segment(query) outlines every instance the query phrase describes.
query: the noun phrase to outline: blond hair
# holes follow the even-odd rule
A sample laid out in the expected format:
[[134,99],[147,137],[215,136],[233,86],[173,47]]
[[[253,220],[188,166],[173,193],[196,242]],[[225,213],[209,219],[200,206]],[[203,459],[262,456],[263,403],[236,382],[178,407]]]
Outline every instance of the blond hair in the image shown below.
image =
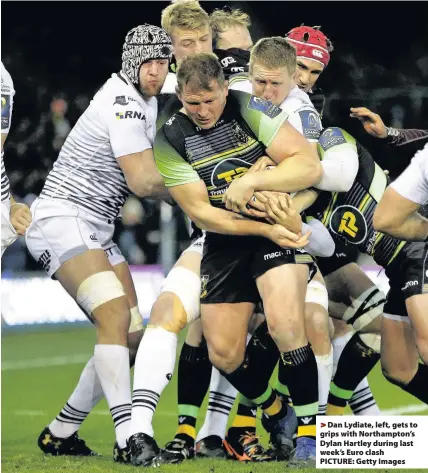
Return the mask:
[[263,38],[258,41],[254,46],[251,52],[250,57],[249,70],[251,75],[254,64],[256,61],[261,63],[268,68],[275,69],[283,67],[286,67],[291,74],[295,72],[296,68],[296,50],[285,38],[276,36],[278,37]]
[[213,43],[215,44],[219,37],[219,34],[225,32],[230,28],[234,26],[240,26],[244,27],[248,29],[251,25],[251,21],[249,15],[239,9],[228,10],[224,9],[215,9],[211,14],[209,18],[210,25],[212,29],[213,35]]
[[162,11],[161,18],[161,24],[163,29],[171,36],[174,28],[178,28],[196,30],[209,26],[209,15],[200,5],[198,1],[194,0],[176,0]]

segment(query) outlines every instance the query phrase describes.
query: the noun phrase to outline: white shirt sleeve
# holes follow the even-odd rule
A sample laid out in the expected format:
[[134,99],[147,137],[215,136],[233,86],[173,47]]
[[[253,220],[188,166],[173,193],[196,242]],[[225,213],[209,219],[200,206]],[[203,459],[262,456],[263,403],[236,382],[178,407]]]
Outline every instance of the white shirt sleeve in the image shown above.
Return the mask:
[[313,256],[326,257],[332,256],[334,252],[335,248],[335,243],[326,227],[317,219],[311,219],[306,223],[302,223],[302,234],[307,233],[308,229],[312,232],[309,238],[309,242],[305,249],[307,252]]
[[252,85],[250,81],[248,80],[238,80],[229,85],[229,89],[231,90],[235,90],[245,92],[251,94],[252,94]]
[[116,158],[153,148],[153,140],[149,138],[148,127],[156,125],[150,123],[151,118],[148,109],[144,109],[140,104],[134,101],[130,101],[127,105],[113,105],[114,99],[106,101],[100,112],[107,126],[112,150]]
[[6,134],[9,133],[11,122],[13,106],[13,99],[15,92],[13,83],[12,79],[10,75],[1,62],[1,132]]
[[424,148],[416,153],[410,164],[405,170],[391,185],[393,189],[405,198],[418,204],[423,205],[428,201],[428,144],[426,144]]

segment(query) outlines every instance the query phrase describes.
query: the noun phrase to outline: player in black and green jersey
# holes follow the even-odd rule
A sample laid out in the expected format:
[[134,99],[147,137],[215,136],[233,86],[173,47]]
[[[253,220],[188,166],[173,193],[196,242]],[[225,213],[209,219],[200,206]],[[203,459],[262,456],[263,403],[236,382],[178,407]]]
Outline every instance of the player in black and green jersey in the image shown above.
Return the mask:
[[[390,284],[382,325],[382,351],[381,358],[384,374],[389,380],[424,402],[428,403],[427,378],[428,374],[427,366],[418,364],[419,354],[413,336],[409,319],[428,313],[427,295],[428,291],[427,276],[425,266],[428,253],[428,244],[424,242],[406,242],[376,231],[373,226],[374,211],[388,184],[388,179],[384,172],[374,161],[369,153],[351,136],[339,128],[327,128],[321,135],[319,142],[319,154],[335,152],[343,143],[354,143],[356,152],[349,159],[359,159],[359,170],[352,188],[347,193],[331,193],[323,192],[317,197],[318,192],[310,190],[296,196],[298,208],[305,207],[315,199],[315,203],[306,211],[310,214],[318,217],[329,230],[334,239],[340,240],[373,257],[376,263],[385,268]],[[354,380],[352,386],[348,378],[342,374],[341,366],[346,360],[340,360],[337,372],[332,384],[327,414],[341,414],[356,385]],[[368,364],[374,350],[366,350],[366,358]],[[411,298],[414,302],[410,305],[405,302]],[[360,311],[364,317],[364,307]]]
[[[309,255],[289,249],[283,250],[276,244],[269,243],[268,239],[279,241],[270,235],[271,227],[259,221],[249,220],[237,214],[225,212],[227,205],[236,210],[250,199],[255,189],[294,191],[298,188],[306,187],[308,179],[315,185],[320,178],[320,169],[313,165],[318,160],[308,142],[286,122],[287,115],[276,106],[247,94],[230,92],[226,102],[227,89],[219,62],[210,55],[200,55],[184,60],[178,71],[178,79],[184,110],[167,122],[157,135],[156,148],[157,165],[174,199],[198,226],[208,230],[201,269],[202,279],[201,303],[204,331],[213,364],[226,373],[228,378],[237,389],[256,401],[278,427],[278,420],[284,418],[285,407],[270,389],[244,377],[245,365],[240,366],[243,358],[248,319],[252,314],[255,302],[263,298],[268,322],[279,319],[289,302],[282,290],[279,307],[274,300],[279,280],[286,281],[295,288],[286,329],[278,326],[271,330],[283,356],[280,371],[292,370],[295,374],[290,389],[298,395],[295,403],[300,421],[298,447],[306,444],[307,458],[315,456],[314,423],[317,407],[317,382],[315,360],[304,335],[303,312],[304,297],[295,305],[296,297],[307,285]],[[264,153],[282,163],[274,170],[243,175]],[[298,370],[309,370],[305,377],[297,375]],[[279,274],[290,272],[290,276],[278,278]],[[291,337],[286,340],[286,331]]]

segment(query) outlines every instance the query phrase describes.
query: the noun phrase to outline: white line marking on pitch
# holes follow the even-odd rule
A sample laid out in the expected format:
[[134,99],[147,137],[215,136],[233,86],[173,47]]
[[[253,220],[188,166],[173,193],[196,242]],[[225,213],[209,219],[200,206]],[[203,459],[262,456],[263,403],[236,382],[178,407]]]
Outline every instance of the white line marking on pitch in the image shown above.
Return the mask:
[[74,354],[76,355],[64,356],[57,356],[41,358],[37,358],[28,360],[21,360],[3,361],[1,367],[2,371],[7,370],[16,370],[32,368],[42,368],[54,366],[62,366],[75,364],[79,364],[87,362],[94,354]]
[[423,405],[417,404],[419,405],[414,405],[402,406],[395,408],[381,410],[381,414],[384,415],[401,415],[406,414],[423,412],[428,410],[428,406],[427,405]]

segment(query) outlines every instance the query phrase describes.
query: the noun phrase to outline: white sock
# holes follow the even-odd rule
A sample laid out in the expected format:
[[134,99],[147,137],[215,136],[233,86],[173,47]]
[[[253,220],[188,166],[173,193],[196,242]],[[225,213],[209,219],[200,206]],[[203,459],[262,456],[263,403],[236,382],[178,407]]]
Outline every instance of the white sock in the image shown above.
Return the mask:
[[120,448],[125,448],[129,432],[129,427],[131,415],[131,401],[130,380],[129,357],[129,348],[118,345],[96,344],[94,352],[94,364],[114,422],[116,436],[116,440]]
[[366,376],[360,383],[355,390],[350,400],[349,404],[355,416],[356,415],[373,415],[371,416],[381,415],[380,410],[374,398],[372,393]]
[[101,384],[95,369],[94,357],[92,357],[86,365],[83,370],[78,383],[74,391],[67,402],[58,415],[49,425],[49,429],[56,437],[63,438],[69,437],[76,432],[91,410],[104,396]]
[[141,341],[138,350],[135,363],[134,374],[134,380],[132,400],[132,413],[130,431],[130,436],[139,433],[144,433],[152,437],[154,436],[152,421],[160,396],[170,380],[174,371],[176,358],[177,342],[177,334],[168,331],[160,327],[147,328]]
[[333,373],[333,347],[331,347],[329,354],[320,356],[315,356],[317,365],[318,373],[319,406],[319,414],[323,415],[326,413],[330,384],[332,379]]
[[335,374],[336,373],[339,360],[340,357],[346,345],[355,333],[351,331],[341,336],[333,339],[332,341],[333,351],[333,378]]
[[229,415],[234,403],[238,391],[225,379],[215,367],[213,366],[210,384],[209,402],[204,423],[198,433],[196,441],[197,442],[211,435],[215,435],[225,439],[228,420]]

